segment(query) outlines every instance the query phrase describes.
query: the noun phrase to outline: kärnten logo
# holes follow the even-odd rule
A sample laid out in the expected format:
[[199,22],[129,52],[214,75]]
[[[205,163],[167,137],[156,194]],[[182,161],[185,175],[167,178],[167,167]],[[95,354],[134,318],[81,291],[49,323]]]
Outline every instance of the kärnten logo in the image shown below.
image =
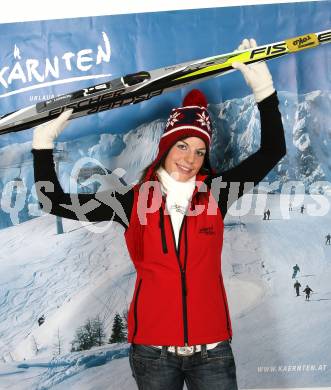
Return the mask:
[[[106,74],[82,75],[89,71],[102,63],[109,63],[111,55],[111,51],[110,40],[106,33],[102,31],[101,42],[93,48],[82,48],[76,52],[68,51],[58,54],[51,58],[24,58],[28,49],[25,45],[24,52],[18,43],[15,43],[13,50],[13,57],[15,61],[8,65],[0,67],[0,91],[4,89],[4,93],[0,93],[0,98],[20,93],[39,88],[72,82],[85,79],[94,79],[111,76],[111,73]],[[10,89],[15,81],[15,90]],[[77,77],[77,73],[82,74]],[[67,76],[71,73],[72,77]],[[22,86],[17,88],[18,84]]]

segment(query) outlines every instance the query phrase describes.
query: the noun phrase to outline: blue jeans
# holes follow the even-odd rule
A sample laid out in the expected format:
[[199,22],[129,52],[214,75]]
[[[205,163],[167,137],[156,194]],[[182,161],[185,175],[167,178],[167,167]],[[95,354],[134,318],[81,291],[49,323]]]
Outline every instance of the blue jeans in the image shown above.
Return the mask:
[[214,348],[209,350],[205,349],[188,357],[182,357],[170,352],[146,345],[132,344],[130,348],[129,357],[131,369],[139,390],[182,390],[185,382],[188,390],[237,390],[236,373],[236,369],[231,347],[229,341],[223,341]]

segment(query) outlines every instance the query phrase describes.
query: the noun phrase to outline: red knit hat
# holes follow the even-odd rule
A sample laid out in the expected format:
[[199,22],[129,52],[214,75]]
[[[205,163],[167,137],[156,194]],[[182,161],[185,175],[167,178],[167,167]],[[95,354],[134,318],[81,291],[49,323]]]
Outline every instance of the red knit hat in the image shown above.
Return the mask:
[[163,155],[173,145],[179,140],[188,137],[200,137],[205,143],[208,150],[211,138],[211,123],[208,111],[207,110],[207,101],[205,96],[201,91],[194,89],[186,95],[183,101],[183,107],[175,108],[172,111],[167,123],[159,144],[159,154]]
[[[209,149],[212,132],[211,120],[207,108],[207,100],[204,94],[200,90],[194,89],[186,95],[183,101],[183,107],[176,108],[172,109],[171,114],[168,120],[163,134],[160,140],[158,153],[154,161],[150,167],[152,169],[177,141],[190,137],[199,137],[205,142],[207,150]],[[210,166],[208,159],[207,165]]]

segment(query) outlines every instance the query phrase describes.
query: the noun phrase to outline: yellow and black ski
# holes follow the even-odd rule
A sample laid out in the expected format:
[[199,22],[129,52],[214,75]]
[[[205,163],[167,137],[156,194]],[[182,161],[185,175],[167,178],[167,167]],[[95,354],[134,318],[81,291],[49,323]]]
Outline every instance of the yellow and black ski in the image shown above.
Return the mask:
[[72,119],[131,104],[135,104],[147,100],[164,92],[173,90],[198,81],[223,75],[233,71],[232,62],[240,62],[249,64],[261,61],[266,61],[299,51],[315,47],[319,45],[331,42],[331,29],[320,32],[312,33],[261,46],[251,49],[229,53],[187,62],[149,71],[143,71],[128,75],[51,99],[40,102],[35,105],[24,108],[0,117],[0,134],[19,131],[30,128],[55,118],[68,109],[74,109],[70,119]]

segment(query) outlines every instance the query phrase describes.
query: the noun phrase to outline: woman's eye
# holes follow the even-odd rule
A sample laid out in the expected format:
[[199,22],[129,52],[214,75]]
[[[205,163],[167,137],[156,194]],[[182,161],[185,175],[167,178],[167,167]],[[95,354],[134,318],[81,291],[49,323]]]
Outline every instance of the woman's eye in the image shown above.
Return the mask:
[[205,156],[205,152],[203,151],[197,151],[197,155],[200,157],[201,157]]
[[185,150],[186,146],[185,144],[177,144],[177,147],[180,149]]

